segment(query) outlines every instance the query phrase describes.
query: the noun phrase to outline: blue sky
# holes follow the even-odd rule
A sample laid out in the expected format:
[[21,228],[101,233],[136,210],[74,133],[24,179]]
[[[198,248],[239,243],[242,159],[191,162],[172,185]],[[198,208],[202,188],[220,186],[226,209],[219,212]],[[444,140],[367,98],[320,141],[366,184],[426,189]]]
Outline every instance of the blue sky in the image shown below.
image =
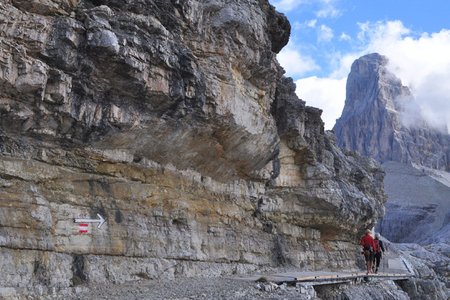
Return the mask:
[[291,23],[292,29],[290,41],[278,56],[278,60],[285,69],[288,76],[293,77],[297,84],[297,94],[310,105],[323,109],[323,117],[326,129],[331,129],[335,119],[339,117],[344,104],[346,79],[352,62],[357,58],[367,53],[378,52],[389,57],[391,70],[401,79],[404,84],[410,86],[415,96],[414,101],[422,109],[424,116],[437,125],[450,124],[450,80],[450,0],[328,0],[269,0],[273,5],[287,16]]

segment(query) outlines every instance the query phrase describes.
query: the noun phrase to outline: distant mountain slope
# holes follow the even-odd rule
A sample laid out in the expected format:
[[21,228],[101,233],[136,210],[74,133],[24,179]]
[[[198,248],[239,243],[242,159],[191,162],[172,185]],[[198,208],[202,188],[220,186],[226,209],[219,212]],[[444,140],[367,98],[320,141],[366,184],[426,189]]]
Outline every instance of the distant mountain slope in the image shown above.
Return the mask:
[[418,168],[396,162],[388,162],[383,164],[386,173],[385,180],[385,191],[389,199],[386,205],[386,215],[379,223],[377,229],[384,236],[393,241],[426,244],[434,241],[445,240],[445,235],[447,235],[447,242],[450,232],[441,231],[440,237],[436,237],[436,233],[449,224],[450,198],[450,185],[445,185],[432,177],[436,176],[430,169]]

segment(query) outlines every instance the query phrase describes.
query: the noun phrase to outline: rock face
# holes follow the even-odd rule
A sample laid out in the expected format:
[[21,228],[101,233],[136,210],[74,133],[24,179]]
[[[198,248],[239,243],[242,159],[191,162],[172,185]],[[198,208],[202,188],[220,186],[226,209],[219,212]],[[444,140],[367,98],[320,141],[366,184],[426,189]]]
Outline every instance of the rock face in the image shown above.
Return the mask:
[[347,81],[345,105],[341,116],[337,121],[334,127],[338,142],[341,147],[354,151],[366,156],[372,157],[381,162],[390,161],[395,161],[403,163],[414,163],[422,166],[449,171],[450,167],[450,139],[448,134],[432,128],[419,116],[414,116],[415,120],[414,124],[407,126],[405,109],[412,96],[408,87],[402,85],[401,81],[387,69],[388,61],[386,57],[373,53],[357,59],[353,64]]
[[[0,3],[0,264],[0,286],[13,295],[41,295],[74,287],[83,283],[102,284],[123,283],[134,280],[200,275],[211,276],[244,272],[264,267],[293,266],[306,270],[354,268],[358,253],[355,243],[363,230],[371,226],[381,214],[385,198],[382,188],[383,170],[372,160],[341,152],[331,135],[324,132],[319,110],[307,106],[295,96],[293,80],[284,78],[274,55],[288,42],[290,24],[266,0],[240,1],[78,0],[7,0]],[[74,218],[94,218],[99,214],[107,220],[99,229],[94,223],[87,226],[88,233],[82,233]]]
[[325,285],[317,287],[319,299],[328,300],[340,299],[357,300],[362,299],[397,300],[409,300],[411,299],[406,292],[405,292],[392,281],[386,282],[379,282],[367,283],[359,285]]
[[447,251],[447,255],[438,252],[430,246],[423,247],[416,244],[391,244],[390,251],[397,251],[401,253],[408,263],[413,272],[414,272],[415,278],[405,281],[398,282],[398,286],[407,293],[410,299],[448,299],[450,295],[449,283],[448,279],[450,274],[450,259]]

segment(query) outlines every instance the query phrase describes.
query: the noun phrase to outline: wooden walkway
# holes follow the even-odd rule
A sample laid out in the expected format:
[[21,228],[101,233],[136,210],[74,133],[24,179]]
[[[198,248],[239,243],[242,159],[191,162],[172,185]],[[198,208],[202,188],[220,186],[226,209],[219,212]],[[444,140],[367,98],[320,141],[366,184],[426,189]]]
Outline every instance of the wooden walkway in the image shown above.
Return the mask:
[[411,266],[401,256],[391,253],[392,254],[386,255],[380,267],[380,272],[377,274],[366,274],[366,272],[334,272],[312,271],[302,272],[304,271],[297,271],[283,272],[271,274],[260,274],[237,278],[242,280],[261,281],[273,282],[278,284],[285,283],[303,283],[307,285],[319,285],[357,282],[364,281],[371,281],[388,280],[397,281],[406,280],[415,277]]
[[338,283],[379,280],[391,280],[395,281],[404,280],[414,277],[412,274],[402,273],[389,273],[367,274],[364,272],[357,272],[353,273],[349,272],[286,272],[282,273],[278,273],[265,275],[255,275],[247,277],[241,277],[238,279],[256,281],[266,281],[280,284],[283,283],[304,283],[310,285],[334,284]]

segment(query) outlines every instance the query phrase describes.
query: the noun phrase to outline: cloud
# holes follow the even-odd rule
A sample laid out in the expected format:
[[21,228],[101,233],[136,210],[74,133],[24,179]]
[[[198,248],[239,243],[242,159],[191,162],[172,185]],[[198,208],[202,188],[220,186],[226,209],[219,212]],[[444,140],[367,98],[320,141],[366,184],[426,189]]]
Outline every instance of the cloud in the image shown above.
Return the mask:
[[340,41],[350,41],[351,39],[351,37],[347,34],[344,32],[342,32],[339,38]]
[[412,106],[418,108],[429,124],[436,127],[446,126],[450,128],[450,34],[450,30],[444,29],[433,34],[423,33],[419,35],[414,33],[399,21],[391,21],[389,22],[378,22],[364,27],[365,35],[368,41],[367,52],[377,52],[388,57],[390,62],[388,66],[392,73],[401,79],[403,84],[410,88],[414,96]]
[[345,77],[346,78],[349,74],[351,67],[351,66],[355,60],[365,54],[370,53],[366,51],[362,51],[364,52],[354,52],[342,54],[340,53],[336,53],[335,55],[331,56],[331,60],[336,61],[335,66],[329,77],[334,78],[341,78]]
[[342,99],[345,99],[345,90],[346,78],[337,79],[329,78],[319,78],[314,76],[301,79],[296,81],[297,88],[296,92],[299,97],[306,101],[307,105],[323,109],[322,118],[325,124],[325,128],[330,129],[334,126],[336,120],[340,115],[343,108],[341,104]]
[[317,19],[314,19],[310,20],[306,22],[306,26],[310,28],[315,28],[317,23]]
[[357,23],[360,30],[357,35],[360,42],[364,43],[369,48],[373,46],[385,45],[391,42],[395,42],[401,40],[403,37],[411,34],[411,30],[405,27],[401,21],[396,20],[392,21],[383,22],[379,21],[374,23],[369,22],[361,23]]
[[341,16],[342,12],[336,8],[335,3],[339,0],[270,0],[271,4],[275,6],[277,10],[284,12],[289,12],[297,8],[302,5],[308,5],[313,6],[316,10],[315,15],[319,18],[335,18]]
[[[426,119],[429,124],[437,128],[446,129],[449,134],[450,124],[450,85],[449,87],[450,72],[448,71],[445,73],[434,72],[424,76],[420,85],[417,85],[413,92],[415,96],[411,104],[413,105],[418,105],[422,116]],[[447,71],[450,66],[448,64]]]
[[342,13],[336,6],[336,2],[338,2],[338,0],[318,0],[320,9],[315,13],[318,18],[336,18],[342,15]]
[[304,26],[303,24],[297,21],[293,21],[295,22],[291,23],[292,28],[292,32],[293,31],[301,30]]
[[271,1],[272,3],[277,9],[278,10],[285,12],[286,12],[290,11],[307,2],[307,0],[278,0],[274,1]]
[[333,36],[334,36],[333,31],[330,27],[327,26],[322,24],[319,28],[318,33],[318,42],[328,42],[332,40]]
[[283,67],[289,76],[304,76],[308,72],[312,71],[319,70],[319,67],[313,59],[309,56],[303,54],[298,50],[296,50],[293,46],[289,45],[283,49],[277,56],[278,61]]

